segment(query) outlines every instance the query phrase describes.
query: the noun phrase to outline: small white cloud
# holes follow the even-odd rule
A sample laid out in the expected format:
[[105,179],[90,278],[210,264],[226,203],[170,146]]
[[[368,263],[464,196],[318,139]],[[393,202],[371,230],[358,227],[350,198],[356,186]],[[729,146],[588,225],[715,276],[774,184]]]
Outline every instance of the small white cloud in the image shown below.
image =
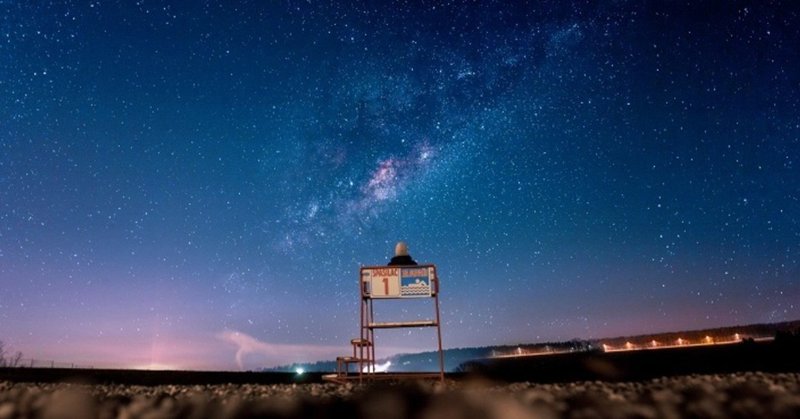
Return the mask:
[[218,338],[237,347],[235,361],[240,369],[244,369],[244,358],[248,355],[259,355],[266,358],[263,366],[270,366],[287,364],[297,362],[306,362],[334,358],[344,350],[341,346],[307,345],[277,344],[261,341],[251,336],[241,332],[229,330],[218,333]]

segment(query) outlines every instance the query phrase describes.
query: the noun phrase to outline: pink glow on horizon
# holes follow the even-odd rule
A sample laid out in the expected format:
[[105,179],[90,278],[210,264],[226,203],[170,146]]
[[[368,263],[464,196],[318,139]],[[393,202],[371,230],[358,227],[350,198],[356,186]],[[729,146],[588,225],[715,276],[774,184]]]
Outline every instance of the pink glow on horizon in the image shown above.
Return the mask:
[[[350,353],[351,348],[346,341],[339,345],[317,345],[273,343],[262,341],[242,332],[227,330],[212,336],[196,336],[143,338],[113,337],[86,339],[79,341],[63,341],[59,343],[39,341],[20,342],[11,349],[21,351],[26,359],[35,359],[37,365],[47,365],[54,361],[56,366],[68,366],[119,369],[178,370],[255,370],[294,363],[334,360],[338,356]],[[387,356],[394,353],[413,352],[414,348],[382,348]]]
[[20,345],[19,350],[23,353],[25,358],[33,358],[38,362],[73,363],[77,366],[99,368],[148,369],[159,369],[165,367],[181,370],[205,370],[220,369],[224,370],[235,369],[235,364],[231,362],[230,351],[223,348],[213,340],[193,337],[173,338],[162,337],[154,338],[108,337],[110,338],[97,338],[51,344]]

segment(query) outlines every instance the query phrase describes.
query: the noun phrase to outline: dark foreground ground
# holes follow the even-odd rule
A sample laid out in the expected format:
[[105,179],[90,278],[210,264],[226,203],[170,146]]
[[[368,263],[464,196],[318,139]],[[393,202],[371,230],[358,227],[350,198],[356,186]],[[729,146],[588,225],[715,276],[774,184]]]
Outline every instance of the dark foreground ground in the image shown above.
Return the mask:
[[766,373],[750,372],[736,374],[683,376],[636,382],[579,382],[555,384],[514,383],[502,384],[467,379],[439,384],[421,382],[410,384],[387,384],[382,386],[323,384],[273,384],[165,385],[153,386],[50,383],[45,384],[0,382],[0,418],[45,418],[58,419],[81,418],[343,418],[387,419],[402,418],[749,418],[800,418],[800,373]]
[[791,418],[800,418],[800,348],[795,339],[772,342],[746,342],[734,345],[608,353],[584,353],[485,360],[471,364],[471,374],[449,374],[445,382],[386,383],[371,385],[322,383],[320,374],[103,370],[0,368],[0,419],[21,418],[69,419],[74,418],[366,418],[390,419],[401,418]]

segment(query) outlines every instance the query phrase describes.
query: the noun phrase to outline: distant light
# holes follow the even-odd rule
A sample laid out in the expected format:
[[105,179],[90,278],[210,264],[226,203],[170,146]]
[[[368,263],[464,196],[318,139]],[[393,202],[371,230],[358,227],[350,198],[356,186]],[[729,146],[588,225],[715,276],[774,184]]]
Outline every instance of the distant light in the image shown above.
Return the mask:
[[303,368],[299,367],[295,369],[295,371],[297,375],[301,375],[304,374],[305,370]]
[[[383,364],[376,364],[373,371],[371,372],[387,372],[392,364],[391,361],[387,361]],[[370,367],[369,365],[365,365],[362,370],[365,373],[370,373]]]

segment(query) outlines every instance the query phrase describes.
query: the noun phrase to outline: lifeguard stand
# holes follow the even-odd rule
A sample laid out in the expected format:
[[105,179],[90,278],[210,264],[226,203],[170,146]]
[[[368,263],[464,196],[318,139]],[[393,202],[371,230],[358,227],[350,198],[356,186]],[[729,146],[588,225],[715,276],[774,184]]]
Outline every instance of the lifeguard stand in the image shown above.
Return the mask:
[[[434,264],[424,265],[392,266],[369,266],[360,268],[360,290],[361,298],[360,311],[361,333],[359,341],[361,349],[366,350],[366,356],[359,356],[359,380],[384,378],[390,379],[411,378],[439,378],[440,382],[444,380],[444,359],[442,347],[439,301],[439,281]],[[439,373],[376,373],[375,368],[375,330],[407,328],[425,328],[436,327],[439,358]],[[391,299],[432,299],[434,304],[433,318],[420,320],[392,321],[375,321],[375,301]],[[354,355],[356,347],[354,343]]]

